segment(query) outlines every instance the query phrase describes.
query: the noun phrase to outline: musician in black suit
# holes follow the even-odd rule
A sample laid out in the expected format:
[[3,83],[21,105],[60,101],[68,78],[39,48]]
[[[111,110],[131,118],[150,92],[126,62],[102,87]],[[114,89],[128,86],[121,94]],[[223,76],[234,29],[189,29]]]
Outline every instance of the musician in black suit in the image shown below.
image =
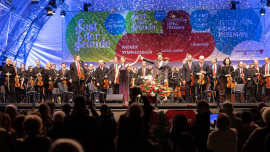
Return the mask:
[[[15,91],[17,102],[18,103],[22,102],[21,101],[21,91],[20,87],[15,87]],[[17,61],[13,61],[13,66],[16,74],[15,78],[20,78],[20,76],[19,76],[21,72],[21,69],[19,68],[17,68]]]
[[54,88],[58,88],[58,85],[56,85],[60,82],[59,78],[59,74],[60,75],[58,70],[56,70],[56,64],[52,64],[51,67],[51,68],[54,72],[55,73],[53,77]]
[[[262,66],[261,71],[261,75],[263,78],[264,85],[265,91],[265,100],[268,101],[269,101],[270,97],[270,88],[267,88],[266,86],[266,82],[267,84],[266,79],[268,79],[270,76],[270,70],[269,57],[265,57],[264,59],[265,63],[266,64]],[[260,101],[259,101],[257,102],[262,102]]]
[[70,73],[68,69],[66,69],[66,63],[62,63],[62,69],[61,69],[58,71],[59,75],[59,79],[61,82],[61,84],[63,80],[68,81],[70,78]]
[[118,66],[118,58],[115,56],[113,59],[113,61],[114,63],[110,65],[109,69],[110,73],[108,74],[109,78],[109,84],[111,85],[113,92],[113,94],[119,94],[119,84],[115,83],[114,82],[114,81],[116,77]]
[[232,77],[232,81],[234,80],[235,72],[234,73],[234,69],[231,65],[230,66],[231,62],[229,58],[225,58],[223,62],[224,65],[221,70],[221,75],[224,79],[223,78],[223,83],[225,91],[225,100],[231,101],[231,94],[232,88],[228,87],[227,86],[227,81],[228,83],[227,79],[228,77]]
[[6,103],[17,103],[17,102],[14,90],[15,76],[16,74],[14,69],[11,65],[11,59],[6,59],[6,66],[3,67],[2,71],[1,76],[4,76],[6,79],[9,75],[9,79],[10,78],[8,83],[6,84],[9,84],[9,88],[8,85],[5,85],[5,97]]
[[142,61],[142,68],[138,69],[137,77],[138,76],[140,78],[144,78],[146,76],[151,75],[151,73],[150,68],[149,70],[146,66],[146,61]]
[[[251,77],[253,84],[252,82],[253,87],[252,88],[253,92],[251,98],[254,97],[255,97],[256,101],[259,102],[261,101],[262,86],[260,84],[261,71],[261,67],[258,66],[259,63],[258,60],[254,60],[254,67],[252,67],[250,73]],[[252,102],[256,102],[253,100],[249,101]]]
[[[215,87],[221,86],[220,80],[219,79],[221,75],[220,70],[221,72],[221,65],[217,64],[216,61],[217,63],[217,58],[213,58],[212,61],[212,65],[210,67],[210,71],[209,75],[208,75],[211,86],[211,90],[213,90],[214,88],[215,85],[217,86]],[[216,92],[215,100],[220,100],[220,98],[219,89],[218,91],[216,87],[216,89],[216,90],[213,91],[217,91]],[[213,99],[214,98],[211,98],[211,102]],[[217,81],[216,80],[217,84],[215,82],[216,79]]]
[[104,83],[104,79],[107,78],[108,78],[106,74],[107,74],[109,70],[107,69],[109,68],[106,68],[104,63],[103,60],[100,60],[99,63],[100,66],[98,68],[97,67],[95,72],[96,78],[96,82],[98,89],[98,91],[106,92],[106,89],[103,88]]
[[[195,103],[195,83],[192,87],[191,84],[191,76],[195,76],[195,65],[192,61],[192,55],[188,55],[187,58],[188,58],[188,62],[185,64],[184,65],[182,70],[183,72],[183,82],[186,86],[186,91],[185,89],[186,95],[185,95],[186,97],[186,102],[191,103],[189,102]],[[195,77],[194,80],[195,82]],[[191,90],[191,95],[190,93]]]
[[27,87],[26,85],[28,81],[28,71],[25,70],[25,64],[22,63],[21,66],[20,71],[21,69],[20,75],[19,73],[20,81],[20,85],[24,87],[22,89],[21,87],[20,93],[21,91],[20,98],[19,100],[22,102],[25,102],[26,98]]
[[80,70],[84,70],[83,69],[82,65],[80,61],[80,55],[75,55],[74,58],[75,62],[71,63],[70,66],[70,82],[72,82],[73,90],[73,100],[75,100],[80,91],[81,87],[80,85],[81,85],[79,78],[80,74]]
[[247,78],[246,84],[246,88],[245,92],[247,92],[249,94],[248,99],[249,102],[256,102],[253,100],[251,100],[253,96],[253,92],[252,88],[253,84],[253,80],[251,70],[254,66],[254,64],[250,64],[249,67],[249,68],[246,73],[246,80]]
[[244,83],[243,80],[243,78],[245,82],[247,78],[246,75],[247,69],[243,67],[243,62],[239,62],[239,68],[235,70],[235,77],[237,84],[243,84]]
[[[205,60],[204,56],[200,56],[199,59],[199,64],[195,65],[195,73],[194,71],[195,77],[195,83],[197,86],[197,98],[200,99],[204,99],[205,93],[202,93],[206,90],[206,86],[208,83],[208,79],[207,75],[210,73],[209,68],[209,66],[208,65],[204,63],[204,58]],[[204,84],[202,84],[198,83],[200,76],[201,76],[204,75],[204,79],[203,77]]]
[[168,74],[168,72],[167,63],[163,61],[163,55],[160,51],[157,55],[157,58],[159,59],[153,60],[152,60],[145,58],[141,56],[140,56],[142,61],[143,60],[152,64],[154,64],[154,68],[152,76],[155,77],[157,76],[159,78],[160,76],[160,82],[163,86],[165,81],[166,82],[167,82]]
[[[39,76],[43,78],[44,78],[44,68],[40,66],[40,60],[36,60],[36,66],[33,70],[32,75],[33,81],[35,82],[34,87],[36,92],[37,91],[40,95],[40,101],[38,102],[42,102],[43,88],[43,84],[42,86],[38,86],[37,83],[38,82],[37,77],[39,77]],[[38,97],[35,98],[37,98],[36,101],[38,101]]]

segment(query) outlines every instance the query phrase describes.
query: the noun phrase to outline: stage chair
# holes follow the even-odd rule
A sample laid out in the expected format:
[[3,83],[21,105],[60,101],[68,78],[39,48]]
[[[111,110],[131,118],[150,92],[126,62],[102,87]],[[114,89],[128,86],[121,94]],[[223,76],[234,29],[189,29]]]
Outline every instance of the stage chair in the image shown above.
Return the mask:
[[58,103],[59,102],[58,97],[60,97],[60,92],[59,88],[54,88],[52,91],[52,98],[54,99],[54,103]]
[[61,103],[68,103],[68,91],[64,89],[64,87],[62,83],[57,83],[58,87],[60,92],[58,93],[60,93]]
[[[210,103],[211,98],[212,96],[213,100],[214,103],[214,92],[216,91],[212,91],[211,88],[211,84],[209,84],[205,92],[204,90],[203,93],[205,94],[204,99],[208,101]],[[211,97],[208,95],[208,93],[212,93],[211,94]]]
[[245,84],[236,84],[235,86],[235,90],[232,92],[235,96],[237,102],[239,103],[243,103],[244,101],[244,97],[242,102],[241,98],[241,95],[244,95],[245,92],[244,87],[245,89]]
[[90,83],[87,84],[89,89],[90,99],[94,101],[94,103],[100,103],[99,96],[100,96],[100,92],[96,90],[98,89],[95,89],[94,84]]

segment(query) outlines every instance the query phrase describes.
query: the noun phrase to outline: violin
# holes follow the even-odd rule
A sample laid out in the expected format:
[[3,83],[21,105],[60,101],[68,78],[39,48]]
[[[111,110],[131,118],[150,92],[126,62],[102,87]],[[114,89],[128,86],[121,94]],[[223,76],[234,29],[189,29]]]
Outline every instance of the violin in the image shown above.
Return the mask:
[[37,79],[38,80],[37,85],[39,86],[43,86],[42,76],[38,76]]
[[10,79],[9,76],[5,78],[5,82],[4,85],[9,86],[10,86],[10,82],[9,84]]
[[205,75],[203,74],[202,73],[202,69],[200,73],[202,74],[198,76],[200,77],[199,78],[197,82],[198,84],[203,85],[205,84],[204,77],[205,79]]
[[106,77],[104,80],[103,88],[105,89],[109,89],[109,81]]
[[[229,73],[229,76],[227,78],[227,88],[234,88],[235,84],[233,81],[233,79]],[[230,71],[229,72],[230,74]]]
[[62,84],[67,87],[67,82],[68,81],[64,80],[63,79]]
[[166,84],[165,82],[165,87],[168,89],[165,91],[169,91],[166,93],[166,97],[169,97],[170,95],[169,82],[169,80],[167,80]]
[[33,85],[34,82],[33,79],[30,79],[29,81],[29,85]]
[[116,84],[119,84],[119,74],[116,79]]
[[95,90],[96,88],[96,82],[97,81],[93,80],[94,78],[91,80],[92,85],[93,83],[94,85]]
[[[190,77],[190,80],[191,80],[191,86],[194,86],[194,82],[195,80],[194,80],[194,75],[192,74],[192,76]],[[192,72],[193,73],[193,72]]]
[[[262,78],[259,74],[259,77],[260,85],[263,86],[263,83]],[[258,73],[259,73],[257,69],[256,71]]]
[[182,87],[179,86],[175,87],[174,93],[174,97],[177,98],[181,97],[181,88]]
[[270,88],[270,77],[266,77],[268,78],[265,78],[266,84],[266,88]]
[[21,79],[21,84],[20,89],[25,89],[23,84],[24,80],[24,77],[22,81]]
[[85,80],[84,71],[85,70],[80,70],[79,80]]
[[[50,79],[49,84],[49,88],[47,89],[52,90],[54,89],[54,88],[52,79],[51,81]],[[51,78],[50,75],[48,76]]]
[[20,87],[20,79],[15,77],[15,85],[13,85],[17,88]]

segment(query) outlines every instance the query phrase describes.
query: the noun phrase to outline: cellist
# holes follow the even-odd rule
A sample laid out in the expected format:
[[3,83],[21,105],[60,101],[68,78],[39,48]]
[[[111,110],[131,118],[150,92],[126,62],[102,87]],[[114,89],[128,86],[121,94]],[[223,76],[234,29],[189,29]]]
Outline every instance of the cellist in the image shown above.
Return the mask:
[[227,101],[231,101],[231,92],[232,88],[227,87],[227,83],[228,83],[227,79],[228,77],[232,77],[232,80],[234,80],[234,74],[235,76],[234,69],[231,65],[230,66],[231,62],[229,58],[225,58],[223,62],[224,65],[221,70],[221,76],[224,77],[223,81],[225,92],[225,100]]

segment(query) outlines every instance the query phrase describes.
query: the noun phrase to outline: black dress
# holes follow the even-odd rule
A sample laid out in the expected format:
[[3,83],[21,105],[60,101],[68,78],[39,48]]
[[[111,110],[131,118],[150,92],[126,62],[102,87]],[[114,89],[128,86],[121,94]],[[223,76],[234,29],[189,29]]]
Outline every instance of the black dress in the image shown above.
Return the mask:
[[49,90],[49,81],[50,81],[49,79],[51,76],[53,81],[53,77],[52,77],[54,73],[54,70],[52,69],[44,69],[44,83],[45,95],[44,100],[46,103],[48,99],[48,97],[51,102],[52,100],[52,90]]

